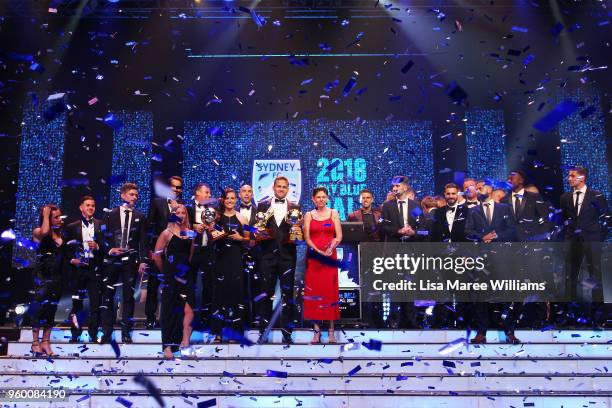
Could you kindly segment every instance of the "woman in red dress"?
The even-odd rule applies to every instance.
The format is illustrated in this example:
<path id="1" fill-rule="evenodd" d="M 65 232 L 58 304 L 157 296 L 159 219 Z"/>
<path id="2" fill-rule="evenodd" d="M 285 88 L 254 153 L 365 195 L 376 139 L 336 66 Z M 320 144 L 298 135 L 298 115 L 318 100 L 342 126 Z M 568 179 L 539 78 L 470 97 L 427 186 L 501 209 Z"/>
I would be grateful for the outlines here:
<path id="1" fill-rule="evenodd" d="M 324 187 L 317 187 L 313 190 L 312 199 L 315 205 L 315 209 L 307 213 L 304 218 L 304 235 L 305 241 L 309 248 L 307 255 L 304 290 L 304 319 L 313 321 L 314 335 L 311 344 L 320 343 L 321 334 L 319 322 L 329 320 L 329 343 L 337 343 L 334 334 L 334 321 L 339 319 L 340 314 L 339 309 L 338 270 L 336 254 L 336 248 L 342 240 L 342 234 L 339 216 L 337 211 L 326 207 L 328 200 L 328 190 Z"/>

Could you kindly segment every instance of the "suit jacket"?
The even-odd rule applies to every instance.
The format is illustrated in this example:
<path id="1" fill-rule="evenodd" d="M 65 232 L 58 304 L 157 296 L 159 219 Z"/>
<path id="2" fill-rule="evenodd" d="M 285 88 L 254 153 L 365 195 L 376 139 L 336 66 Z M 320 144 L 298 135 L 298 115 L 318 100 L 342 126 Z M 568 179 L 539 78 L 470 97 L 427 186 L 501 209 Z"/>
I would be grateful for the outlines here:
<path id="1" fill-rule="evenodd" d="M 449 232 L 449 226 L 446 215 L 447 213 L 447 207 L 438 208 L 434 212 L 434 219 L 431 232 L 431 242 L 466 242 L 466 236 L 465 229 L 467 219 L 469 215 L 469 210 L 466 204 L 461 205 L 457 205 L 456 208 L 452 228 Z"/>
<path id="2" fill-rule="evenodd" d="M 147 233 L 148 223 L 144 214 L 136 209 L 132 209 L 131 222 L 128 243 L 131 255 L 130 256 L 131 260 L 136 260 L 141 263 L 146 261 L 148 255 L 149 241 Z M 120 213 L 121 207 L 116 207 L 105 214 L 104 223 L 105 227 L 104 234 L 104 254 L 105 258 L 112 258 L 108 252 L 112 248 L 121 246 L 122 229 L 121 226 L 121 217 Z"/>
<path id="3" fill-rule="evenodd" d="M 600 242 L 605 240 L 607 236 L 610 223 L 610 214 L 607 202 L 602 193 L 587 187 L 578 216 L 576 215 L 573 200 L 573 192 L 567 192 L 561 196 L 560 203 L 565 227 L 564 232 L 565 240 L 579 240 L 589 242 Z"/>
<path id="4" fill-rule="evenodd" d="M 64 228 L 65 238 L 67 245 L 68 262 L 72 259 L 81 258 L 84 252 L 82 234 L 82 221 L 80 219 L 69 224 Z M 90 260 L 90 264 L 101 265 L 104 255 L 103 251 L 104 247 L 103 232 L 102 233 L 103 225 L 102 221 L 94 218 L 93 220 L 94 228 L 94 240 L 99 246 L 98 250 L 93 251 L 94 257 Z"/>
<path id="5" fill-rule="evenodd" d="M 274 239 L 266 240 L 259 242 L 256 247 L 261 256 L 276 256 L 276 254 L 283 256 L 296 257 L 296 244 L 286 242 L 289 236 L 291 226 L 283 220 L 278 227 L 273 215 L 268 221 L 266 227 L 271 229 L 274 234 Z M 273 198 L 258 203 L 256 212 L 268 212 Z M 299 204 L 292 202 L 287 199 L 287 211 L 294 209 L 302 210 Z"/>
<path id="6" fill-rule="evenodd" d="M 536 239 L 543 234 L 551 230 L 552 226 L 548 219 L 548 207 L 540 195 L 536 193 L 525 191 L 517 214 L 515 214 L 515 210 L 513 204 L 512 194 L 506 195 L 502 201 L 510 207 L 516 226 L 517 239 L 522 242 Z"/>
<path id="7" fill-rule="evenodd" d="M 378 227 L 380 219 L 381 219 L 382 213 L 378 208 L 372 208 L 371 210 L 373 215 L 375 226 L 376 227 L 375 231 L 365 231 L 369 241 L 380 241 L 379 227 Z M 363 222 L 363 209 L 358 209 L 348 215 L 347 222 Z"/>
<path id="8" fill-rule="evenodd" d="M 168 205 L 168 199 L 158 197 L 151 201 L 148 218 L 150 231 L 152 238 L 153 246 L 157 238 L 167 227 L 170 211 Z M 177 200 L 177 202 L 183 204 L 182 200 Z M 193 223 L 193 218 L 189 220 Z"/>
<path id="9" fill-rule="evenodd" d="M 488 224 L 482 204 L 471 208 L 468 215 L 465 227 L 466 238 L 470 241 L 481 241 L 483 236 L 492 231 L 496 231 L 497 238 L 492 241 L 497 242 L 511 242 L 516 240 L 516 226 L 512 212 L 508 205 L 501 203 L 494 203 L 492 220 L 491 225 Z"/>
<path id="10" fill-rule="evenodd" d="M 187 205 L 186 206 L 189 218 L 191 225 L 196 224 L 201 224 L 203 220 L 196 220 L 195 217 L 196 212 L 195 211 L 195 204 Z M 196 237 L 194 242 L 194 246 L 196 250 L 201 248 L 202 238 L 202 234 L 196 233 Z M 205 230 L 208 238 L 208 243 L 206 248 L 212 248 L 212 237 L 209 232 Z"/>
<path id="11" fill-rule="evenodd" d="M 399 242 L 401 237 L 397 232 L 401 227 L 401 223 L 397 199 L 384 202 L 382 209 L 382 218 L 381 229 L 385 236 L 385 241 L 394 242 Z M 416 209 L 420 212 L 420 207 L 418 202 L 413 200 L 407 200 L 408 210 L 408 223 L 416 232 L 418 228 L 417 218 L 415 217 Z M 406 238 L 405 240 L 414 241 L 422 238 L 416 235 L 410 238 Z"/>

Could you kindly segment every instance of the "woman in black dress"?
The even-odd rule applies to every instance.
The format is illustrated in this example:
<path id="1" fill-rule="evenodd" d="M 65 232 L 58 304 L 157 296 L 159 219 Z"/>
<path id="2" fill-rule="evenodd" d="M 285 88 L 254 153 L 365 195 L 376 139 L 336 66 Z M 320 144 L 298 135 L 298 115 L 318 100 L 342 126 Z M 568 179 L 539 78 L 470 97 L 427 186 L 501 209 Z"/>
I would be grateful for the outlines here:
<path id="1" fill-rule="evenodd" d="M 62 214 L 59 208 L 51 203 L 41 208 L 39 226 L 33 230 L 33 240 L 39 244 L 34 279 L 34 296 L 30 309 L 32 320 L 32 333 L 33 338 L 31 350 L 34 355 L 54 356 L 50 342 L 51 331 L 55 320 L 55 316 L 62 291 L 62 275 L 65 259 L 65 244 L 61 228 L 63 224 Z M 41 326 L 43 330 L 42 339 L 39 343 L 39 333 Z"/>
<path id="2" fill-rule="evenodd" d="M 236 192 L 230 188 L 226 188 L 220 200 L 219 213 L 217 224 L 227 235 L 215 241 L 215 261 L 213 277 L 214 282 L 213 301 L 213 316 L 211 324 L 211 332 L 216 335 L 215 342 L 220 342 L 224 326 L 241 334 L 246 324 L 245 315 L 247 306 L 245 286 L 245 268 L 243 257 L 245 250 L 244 246 L 249 240 L 248 231 L 244 231 L 243 226 L 249 222 L 235 210 L 237 199 Z M 235 341 L 230 338 L 230 342 Z"/>
<path id="3" fill-rule="evenodd" d="M 193 242 L 194 232 L 189 229 L 190 225 L 188 214 L 184 205 L 180 204 L 173 209 L 167 228 L 160 235 L 156 243 L 153 259 L 158 269 L 163 273 L 161 305 L 161 320 L 162 338 L 164 357 L 173 359 L 173 353 L 181 349 L 188 348 L 192 331 L 191 325 L 194 315 L 195 301 L 194 280 L 190 273 L 190 261 L 193 250 Z"/>

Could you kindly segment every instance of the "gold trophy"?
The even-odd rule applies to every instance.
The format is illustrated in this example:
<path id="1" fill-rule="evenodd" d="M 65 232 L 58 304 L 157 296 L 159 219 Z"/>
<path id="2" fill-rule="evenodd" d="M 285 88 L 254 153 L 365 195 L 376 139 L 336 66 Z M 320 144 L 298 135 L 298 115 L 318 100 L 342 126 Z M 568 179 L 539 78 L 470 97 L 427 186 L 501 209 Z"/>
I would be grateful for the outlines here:
<path id="1" fill-rule="evenodd" d="M 256 241 L 260 241 L 272 239 L 274 238 L 273 230 L 267 227 L 267 223 L 274 213 L 271 206 L 268 211 L 264 213 L 265 212 L 257 212 L 255 216 L 256 222 L 254 226 L 257 230 L 256 237 Z"/>
<path id="2" fill-rule="evenodd" d="M 212 237 L 213 242 L 223 238 L 230 234 L 222 230 L 217 230 L 216 225 L 217 213 L 215 209 L 211 207 L 206 207 L 202 213 L 202 223 L 208 226 L 215 226 L 210 233 Z"/>
<path id="3" fill-rule="evenodd" d="M 302 225 L 303 217 L 302 213 L 299 209 L 295 208 L 288 211 L 285 217 L 285 221 L 292 227 L 288 240 L 292 243 L 299 241 L 304 241 L 302 229 L 295 231 L 294 227 Z"/>

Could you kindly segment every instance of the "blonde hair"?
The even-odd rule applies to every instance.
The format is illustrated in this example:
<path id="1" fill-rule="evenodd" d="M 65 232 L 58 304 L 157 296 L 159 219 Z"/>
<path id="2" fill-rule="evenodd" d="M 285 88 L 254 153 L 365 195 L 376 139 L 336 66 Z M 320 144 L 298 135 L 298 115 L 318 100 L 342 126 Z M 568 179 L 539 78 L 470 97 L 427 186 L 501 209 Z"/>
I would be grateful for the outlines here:
<path id="1" fill-rule="evenodd" d="M 185 205 L 183 204 L 176 204 L 178 205 L 172 207 L 171 215 L 172 214 L 176 214 L 177 210 L 181 208 L 185 211 L 185 216 L 182 220 L 180 224 L 178 224 L 175 222 L 169 222 L 168 224 L 168 228 L 169 228 L 173 225 L 178 225 L 181 230 L 186 230 L 190 229 L 191 226 L 189 218 L 189 214 Z"/>

